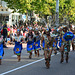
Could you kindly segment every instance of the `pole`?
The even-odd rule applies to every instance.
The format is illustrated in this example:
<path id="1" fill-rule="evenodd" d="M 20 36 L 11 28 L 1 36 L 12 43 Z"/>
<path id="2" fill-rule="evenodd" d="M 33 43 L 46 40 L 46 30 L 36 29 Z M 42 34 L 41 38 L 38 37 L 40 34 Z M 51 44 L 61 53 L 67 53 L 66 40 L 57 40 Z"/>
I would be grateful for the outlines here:
<path id="1" fill-rule="evenodd" d="M 59 25 L 59 0 L 56 0 L 56 12 L 55 23 L 56 27 L 60 26 Z"/>

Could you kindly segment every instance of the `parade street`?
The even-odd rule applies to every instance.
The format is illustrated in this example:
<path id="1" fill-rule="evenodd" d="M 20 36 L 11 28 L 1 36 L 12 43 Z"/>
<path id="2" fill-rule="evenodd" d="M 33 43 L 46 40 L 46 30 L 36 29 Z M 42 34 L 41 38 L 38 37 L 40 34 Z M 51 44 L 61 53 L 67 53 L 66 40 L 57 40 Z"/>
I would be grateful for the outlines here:
<path id="1" fill-rule="evenodd" d="M 26 50 L 27 49 L 23 49 L 21 56 L 21 61 L 19 62 L 17 61 L 17 57 L 18 56 L 14 55 L 13 49 L 14 48 L 10 47 L 3 50 L 6 51 L 3 53 L 5 53 L 4 57 L 2 61 L 2 65 L 0 65 L 0 75 L 75 75 L 75 51 L 71 51 L 69 55 L 69 63 L 67 63 L 64 61 L 61 65 L 60 60 L 60 53 L 59 53 L 56 55 L 52 54 L 51 62 L 50 69 L 46 69 L 44 58 L 43 52 L 44 54 L 43 50 L 40 51 L 40 55 L 38 58 L 36 55 L 36 58 L 33 52 L 33 56 L 32 59 L 29 59 L 28 55 L 29 55 Z"/>

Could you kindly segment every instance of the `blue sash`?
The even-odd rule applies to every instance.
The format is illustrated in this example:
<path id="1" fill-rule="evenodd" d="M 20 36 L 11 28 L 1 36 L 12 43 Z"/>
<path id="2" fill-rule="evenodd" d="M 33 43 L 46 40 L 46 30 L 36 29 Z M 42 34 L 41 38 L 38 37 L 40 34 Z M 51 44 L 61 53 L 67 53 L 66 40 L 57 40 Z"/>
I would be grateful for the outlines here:
<path id="1" fill-rule="evenodd" d="M 34 41 L 28 41 L 27 46 L 27 51 L 30 52 L 33 50 L 34 50 Z"/>
<path id="2" fill-rule="evenodd" d="M 3 51 L 4 53 L 3 48 L 3 44 L 0 44 L 0 59 L 4 58 L 3 57 Z"/>
<path id="3" fill-rule="evenodd" d="M 74 34 L 71 32 L 66 32 L 63 37 L 65 41 L 68 41 L 74 39 Z"/>
<path id="4" fill-rule="evenodd" d="M 15 41 L 15 45 L 14 50 L 16 54 L 22 53 L 21 52 L 22 48 L 22 44 L 20 44 L 20 42 Z"/>
<path id="5" fill-rule="evenodd" d="M 40 41 L 39 39 L 36 43 L 35 41 L 35 46 L 34 46 L 36 50 L 41 49 L 40 45 Z"/>

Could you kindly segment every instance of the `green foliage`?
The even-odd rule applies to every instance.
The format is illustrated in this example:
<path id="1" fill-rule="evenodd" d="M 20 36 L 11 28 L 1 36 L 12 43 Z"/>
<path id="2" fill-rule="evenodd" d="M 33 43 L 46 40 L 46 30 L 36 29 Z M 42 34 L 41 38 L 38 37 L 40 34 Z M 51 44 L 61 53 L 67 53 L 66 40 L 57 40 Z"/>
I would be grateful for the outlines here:
<path id="1" fill-rule="evenodd" d="M 65 18 L 71 23 L 75 21 L 75 0 L 60 0 L 60 5 L 59 6 L 60 10 L 59 8 L 60 14 L 59 12 L 60 18 L 60 19 L 63 18 Z"/>
<path id="2" fill-rule="evenodd" d="M 41 15 L 39 16 L 48 15 L 54 15 L 55 16 L 56 2 L 56 0 L 2 0 L 6 2 L 7 2 L 9 8 L 14 9 L 14 11 L 17 11 L 22 13 L 26 13 L 32 11 L 36 11 L 34 12 Z M 67 18 L 68 21 L 72 23 L 73 22 L 75 22 L 75 0 L 59 0 L 60 4 L 59 2 L 59 15 L 60 19 Z"/>

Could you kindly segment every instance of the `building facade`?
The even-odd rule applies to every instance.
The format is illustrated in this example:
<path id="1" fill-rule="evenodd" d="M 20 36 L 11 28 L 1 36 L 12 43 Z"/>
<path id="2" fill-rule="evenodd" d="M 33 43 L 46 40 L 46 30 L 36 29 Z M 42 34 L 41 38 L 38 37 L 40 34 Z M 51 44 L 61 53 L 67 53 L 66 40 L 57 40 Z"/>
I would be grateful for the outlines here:
<path id="1" fill-rule="evenodd" d="M 17 13 L 12 13 L 13 10 L 12 10 L 7 7 L 7 3 L 3 1 L 0 0 L 0 24 L 4 24 L 2 23 L 6 22 L 10 25 L 17 24 L 18 25 L 19 20 L 23 20 L 22 15 L 23 14 Z"/>

